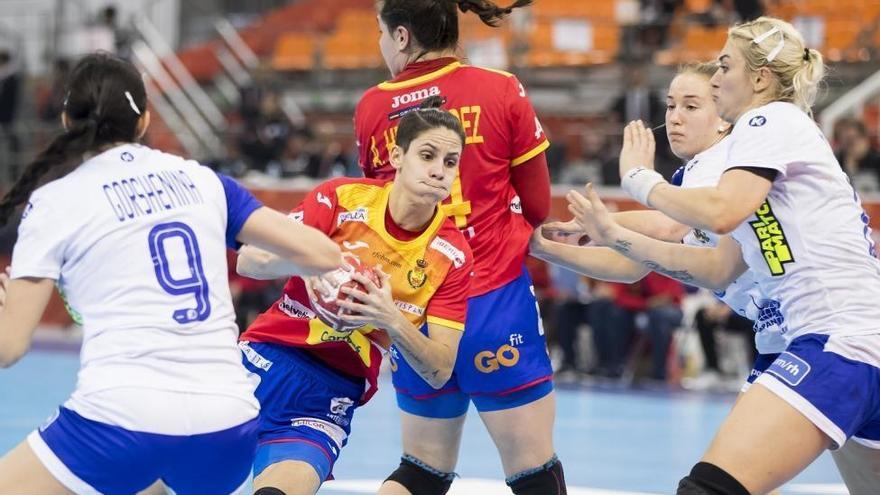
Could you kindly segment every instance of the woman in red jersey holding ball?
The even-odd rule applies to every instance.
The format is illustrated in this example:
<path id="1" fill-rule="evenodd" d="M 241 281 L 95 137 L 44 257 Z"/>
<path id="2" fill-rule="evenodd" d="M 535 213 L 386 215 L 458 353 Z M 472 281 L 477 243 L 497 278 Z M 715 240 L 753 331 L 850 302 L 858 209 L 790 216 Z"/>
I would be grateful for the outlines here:
<path id="1" fill-rule="evenodd" d="M 255 495 L 313 495 L 331 474 L 332 468 L 347 440 L 355 410 L 374 394 L 383 353 L 392 342 L 405 360 L 436 388 L 441 387 L 450 377 L 464 324 L 473 268 L 471 252 L 464 237 L 438 206 L 448 196 L 457 171 L 465 136 L 457 117 L 435 107 L 440 102 L 434 97 L 402 119 L 397 143 L 389 159 L 398 172 L 394 182 L 360 178 L 336 178 L 318 185 L 290 215 L 291 220 L 311 226 L 326 234 L 343 249 L 346 263 L 376 268 L 378 283 L 359 272 L 350 275 L 364 290 L 346 287 L 345 276 L 335 272 L 321 279 L 290 278 L 277 302 L 258 317 L 242 335 L 240 344 L 245 367 L 260 378 L 255 394 L 261 406 L 254 474 Z M 247 245 L 239 252 L 238 273 L 255 278 L 277 278 L 292 275 L 291 266 L 283 259 Z M 337 291 L 350 299 L 332 297 L 327 305 L 326 296 Z M 419 331 L 422 326 L 430 328 L 426 336 Z"/>
<path id="2" fill-rule="evenodd" d="M 388 154 L 394 147 L 399 120 L 427 97 L 440 96 L 446 100 L 444 107 L 458 117 L 467 135 L 460 168 L 444 208 L 467 239 L 474 253 L 475 271 L 464 334 L 452 378 L 440 391 L 432 388 L 392 350 L 394 384 L 402 413 L 403 461 L 379 491 L 383 494 L 439 495 L 447 492 L 453 479 L 464 420 L 469 403 L 473 401 L 499 451 L 508 484 L 515 494 L 565 494 L 562 466 L 554 453 L 552 434 L 555 412 L 552 372 L 534 294 L 524 264 L 530 233 L 548 214 L 550 201 L 549 178 L 544 152 L 549 144 L 521 83 L 510 73 L 468 66 L 455 56 L 458 39 L 458 11 L 475 13 L 485 24 L 494 26 L 514 9 L 530 4 L 532 0 L 518 0 L 506 9 L 484 0 L 382 0 L 377 3 L 381 50 L 393 78 L 368 90 L 357 105 L 355 122 L 360 164 L 368 178 L 393 178 L 395 170 L 389 165 Z"/>

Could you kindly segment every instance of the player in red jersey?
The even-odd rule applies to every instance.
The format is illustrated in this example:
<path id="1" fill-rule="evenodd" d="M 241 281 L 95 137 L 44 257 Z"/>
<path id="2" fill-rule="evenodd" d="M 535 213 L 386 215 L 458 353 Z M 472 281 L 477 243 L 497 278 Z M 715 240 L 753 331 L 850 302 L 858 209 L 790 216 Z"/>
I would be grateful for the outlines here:
<path id="1" fill-rule="evenodd" d="M 279 300 L 263 314 L 241 335 L 245 366 L 261 379 L 255 394 L 262 406 L 257 456 L 254 464 L 255 486 L 257 495 L 312 495 L 329 476 L 341 449 L 346 443 L 354 410 L 373 396 L 383 353 L 392 342 L 405 361 L 436 389 L 442 386 L 451 375 L 464 324 L 473 266 L 472 255 L 464 237 L 440 209 L 440 202 L 448 196 L 457 171 L 465 136 L 457 119 L 446 111 L 432 108 L 416 110 L 402 119 L 397 144 L 389 159 L 398 172 L 393 182 L 370 179 L 334 179 L 319 185 L 290 215 L 292 219 L 321 230 L 363 264 L 376 267 L 381 279 L 378 285 L 358 273 L 353 276 L 367 288 L 366 292 L 341 288 L 357 300 L 338 304 L 360 316 L 340 316 L 346 327 L 330 327 L 319 319 L 308 291 L 323 284 L 290 277 Z M 247 246 L 240 253 L 238 269 L 241 274 L 256 278 L 277 278 L 291 273 L 285 260 Z"/>
<path id="2" fill-rule="evenodd" d="M 469 402 L 473 401 L 500 453 L 508 485 L 515 494 L 565 494 L 562 467 L 554 452 L 552 437 L 555 409 L 551 368 L 531 282 L 523 267 L 531 231 L 548 215 L 550 199 L 549 178 L 544 152 L 549 144 L 521 83 L 510 73 L 468 66 L 455 56 L 458 39 L 458 12 L 474 11 L 486 24 L 494 25 L 515 8 L 530 4 L 531 0 L 519 0 L 505 9 L 485 0 L 383 0 L 377 3 L 381 52 L 394 78 L 367 90 L 356 108 L 355 123 L 360 163 L 367 177 L 393 178 L 395 171 L 388 163 L 388 150 L 394 149 L 399 119 L 426 97 L 444 97 L 445 107 L 459 118 L 467 136 L 460 169 L 444 208 L 468 240 L 474 254 L 476 274 L 468 306 L 467 331 L 461 341 L 453 378 L 440 392 L 431 388 L 404 361 L 397 364 L 393 377 L 402 418 L 403 459 L 379 492 L 384 495 L 434 495 L 446 493 L 454 476 L 463 424 Z"/>

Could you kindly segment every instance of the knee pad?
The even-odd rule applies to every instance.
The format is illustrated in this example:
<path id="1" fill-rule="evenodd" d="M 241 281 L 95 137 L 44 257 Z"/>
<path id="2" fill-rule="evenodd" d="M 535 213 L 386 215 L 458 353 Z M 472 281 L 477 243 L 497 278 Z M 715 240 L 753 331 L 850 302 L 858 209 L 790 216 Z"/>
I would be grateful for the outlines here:
<path id="1" fill-rule="evenodd" d="M 402 485 L 413 495 L 445 495 L 449 489 L 456 475 L 455 473 L 446 473 L 433 469 L 423 462 L 412 456 L 404 455 L 398 468 L 385 480 L 394 481 Z"/>
<path id="2" fill-rule="evenodd" d="M 558 458 L 554 455 L 552 459 L 540 467 L 522 472 L 510 477 L 505 481 L 515 495 L 566 495 L 567 491 L 565 483 L 562 465 Z"/>
<path id="3" fill-rule="evenodd" d="M 676 495 L 750 495 L 747 489 L 738 481 L 732 476 L 719 467 L 709 463 L 700 462 L 693 467 L 690 474 L 680 481 Z"/>
<path id="4" fill-rule="evenodd" d="M 259 489 L 254 492 L 254 495 L 287 495 L 283 491 L 277 488 L 271 487 L 265 487 Z"/>

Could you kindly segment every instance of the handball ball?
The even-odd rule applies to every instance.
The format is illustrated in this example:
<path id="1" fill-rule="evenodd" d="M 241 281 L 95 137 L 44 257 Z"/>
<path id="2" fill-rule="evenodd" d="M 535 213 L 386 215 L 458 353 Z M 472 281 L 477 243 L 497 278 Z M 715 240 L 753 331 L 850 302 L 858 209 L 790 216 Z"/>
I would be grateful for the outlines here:
<path id="1" fill-rule="evenodd" d="M 365 264 L 356 255 L 346 252 L 343 255 L 343 267 L 325 275 L 324 279 L 330 282 L 329 293 L 324 293 L 313 287 L 314 298 L 312 302 L 318 318 L 328 326 L 340 332 L 351 332 L 363 325 L 350 325 L 345 323 L 336 315 L 340 313 L 339 301 L 357 301 L 349 295 L 341 292 L 341 287 L 347 287 L 367 293 L 366 286 L 352 279 L 353 273 L 359 273 L 369 279 L 378 286 L 382 285 L 378 276 L 371 267 Z M 342 310 L 342 315 L 351 314 L 348 310 Z"/>

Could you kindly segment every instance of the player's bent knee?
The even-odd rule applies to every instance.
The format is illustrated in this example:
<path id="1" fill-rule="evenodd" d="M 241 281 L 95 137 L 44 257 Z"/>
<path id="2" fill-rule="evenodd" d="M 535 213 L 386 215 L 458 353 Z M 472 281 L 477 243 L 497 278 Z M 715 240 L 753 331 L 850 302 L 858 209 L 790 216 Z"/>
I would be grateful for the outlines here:
<path id="1" fill-rule="evenodd" d="M 445 473 L 434 469 L 412 456 L 406 455 L 401 458 L 400 466 L 385 480 L 397 482 L 404 487 L 413 495 L 443 495 L 447 493 L 456 475 L 455 473 Z"/>
<path id="2" fill-rule="evenodd" d="M 699 462 L 694 466 L 689 475 L 681 480 L 677 490 L 676 495 L 750 495 L 747 489 L 731 475 L 719 467 L 713 464 L 704 462 Z"/>
<path id="3" fill-rule="evenodd" d="M 255 491 L 253 495 L 286 495 L 285 492 L 277 488 L 271 487 L 264 487 Z"/>
<path id="4" fill-rule="evenodd" d="M 508 478 L 506 482 L 515 495 L 565 495 L 567 491 L 564 478 L 564 473 L 562 465 L 558 458 L 554 455 L 552 459 L 540 467 L 522 472 Z"/>

